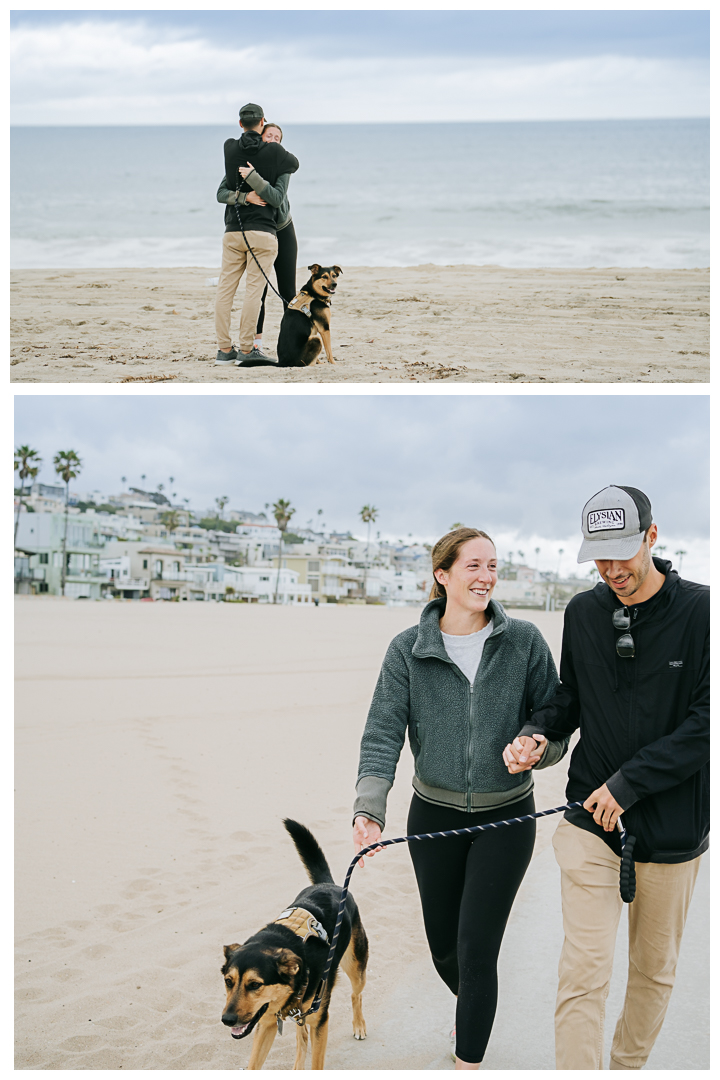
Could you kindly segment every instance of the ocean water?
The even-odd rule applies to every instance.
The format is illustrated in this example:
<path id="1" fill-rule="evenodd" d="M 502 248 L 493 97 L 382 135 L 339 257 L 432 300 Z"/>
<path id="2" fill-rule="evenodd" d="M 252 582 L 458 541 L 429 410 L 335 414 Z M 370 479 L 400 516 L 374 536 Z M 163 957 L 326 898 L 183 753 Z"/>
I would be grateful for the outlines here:
<path id="1" fill-rule="evenodd" d="M 510 267 L 623 267 L 688 268 L 709 266 L 709 123 L 691 120 L 345 125 L 287 125 L 283 144 L 301 160 L 288 188 L 302 265 L 311 262 L 374 266 L 492 264 Z M 18 268 L 219 266 L 224 208 L 214 198 L 224 172 L 222 145 L 237 127 L 137 127 L 13 128 L 11 134 L 11 266 Z"/>

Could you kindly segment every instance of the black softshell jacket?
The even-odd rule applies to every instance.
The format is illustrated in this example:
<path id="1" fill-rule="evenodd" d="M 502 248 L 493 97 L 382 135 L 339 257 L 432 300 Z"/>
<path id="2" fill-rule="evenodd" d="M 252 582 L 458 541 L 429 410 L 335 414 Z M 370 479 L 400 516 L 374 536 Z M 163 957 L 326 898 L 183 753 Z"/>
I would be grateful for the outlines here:
<path id="1" fill-rule="evenodd" d="M 636 657 L 622 658 L 616 655 L 615 642 L 619 634 L 612 625 L 612 611 L 620 605 L 605 582 L 573 598 L 566 609 L 560 670 L 561 685 L 550 703 L 536 712 L 519 734 L 541 733 L 554 741 L 580 728 L 580 739 L 571 756 L 566 792 L 568 801 L 583 801 L 604 782 L 623 810 L 622 821 L 629 833 L 637 837 L 636 861 L 670 863 L 692 860 L 708 848 L 709 823 L 709 588 L 680 578 L 668 561 L 654 558 L 655 565 L 666 577 L 661 590 L 648 601 L 629 607 Z M 572 823 L 598 834 L 619 854 L 619 834 L 607 834 L 584 808 L 565 813 Z"/>
<path id="2" fill-rule="evenodd" d="M 225 142 L 224 147 L 227 186 L 234 191 L 238 188 L 246 194 L 254 189 L 238 175 L 239 166 L 252 165 L 268 184 L 274 187 L 279 176 L 288 173 L 295 173 L 299 167 L 298 159 L 276 143 L 264 143 L 259 132 L 244 132 L 240 139 L 230 139 Z M 262 207 L 249 203 L 236 207 L 241 216 L 244 229 L 276 233 L 276 217 L 274 208 L 269 205 Z M 228 205 L 225 212 L 225 231 L 240 231 L 236 208 Z"/>

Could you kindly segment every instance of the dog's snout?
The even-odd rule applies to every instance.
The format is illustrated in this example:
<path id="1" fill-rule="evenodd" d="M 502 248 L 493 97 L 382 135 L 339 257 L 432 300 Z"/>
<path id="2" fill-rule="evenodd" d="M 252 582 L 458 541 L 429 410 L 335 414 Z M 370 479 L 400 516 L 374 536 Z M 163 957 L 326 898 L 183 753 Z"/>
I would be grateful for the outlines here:
<path id="1" fill-rule="evenodd" d="M 238 1018 L 236 1013 L 227 1012 L 222 1015 L 222 1021 L 226 1026 L 235 1027 L 238 1023 Z"/>

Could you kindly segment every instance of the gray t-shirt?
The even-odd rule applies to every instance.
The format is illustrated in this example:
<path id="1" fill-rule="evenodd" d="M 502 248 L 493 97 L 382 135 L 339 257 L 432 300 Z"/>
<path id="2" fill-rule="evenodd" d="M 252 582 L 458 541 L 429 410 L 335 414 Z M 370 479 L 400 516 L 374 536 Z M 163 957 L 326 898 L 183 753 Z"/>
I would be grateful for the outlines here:
<path id="1" fill-rule="evenodd" d="M 460 669 L 466 676 L 471 684 L 473 684 L 480 663 L 485 642 L 492 632 L 494 620 L 490 619 L 487 625 L 481 630 L 468 635 L 450 635 L 441 631 L 444 647 L 449 657 Z"/>

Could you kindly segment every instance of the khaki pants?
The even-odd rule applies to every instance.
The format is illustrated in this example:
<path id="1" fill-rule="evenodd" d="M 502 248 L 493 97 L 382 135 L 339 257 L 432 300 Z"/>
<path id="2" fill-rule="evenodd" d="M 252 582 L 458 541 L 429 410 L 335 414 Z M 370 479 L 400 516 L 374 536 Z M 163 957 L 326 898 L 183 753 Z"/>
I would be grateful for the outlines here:
<path id="1" fill-rule="evenodd" d="M 226 352 L 232 348 L 230 328 L 233 301 L 241 278 L 247 269 L 245 295 L 240 319 L 239 338 L 239 349 L 246 354 L 252 350 L 262 297 L 266 281 L 259 267 L 247 249 L 242 231 L 224 233 L 223 240 L 222 266 L 217 289 L 215 311 L 215 318 L 218 348 Z M 278 246 L 276 236 L 265 231 L 246 231 L 247 240 L 263 270 L 269 276 L 277 254 Z"/>
<path id="2" fill-rule="evenodd" d="M 565 938 L 559 964 L 559 981 L 555 1015 L 556 1069 L 603 1069 L 604 1010 L 611 977 L 616 935 L 623 904 L 619 892 L 619 859 L 600 837 L 562 820 L 552 840 L 561 873 L 562 905 Z M 644 1066 L 662 1026 L 671 995 L 682 936 L 701 858 L 678 864 L 636 863 L 637 892 L 635 900 L 628 907 L 629 955 L 628 981 L 623 1009 L 616 1026 L 611 1051 L 610 1069 L 639 1069 Z"/>

